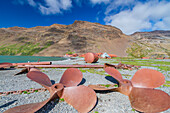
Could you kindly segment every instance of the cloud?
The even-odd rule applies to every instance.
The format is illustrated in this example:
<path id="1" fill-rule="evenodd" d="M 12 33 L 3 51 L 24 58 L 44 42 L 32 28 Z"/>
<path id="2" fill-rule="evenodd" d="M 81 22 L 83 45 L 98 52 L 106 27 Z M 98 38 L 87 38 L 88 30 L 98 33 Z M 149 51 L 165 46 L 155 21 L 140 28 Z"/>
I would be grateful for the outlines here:
<path id="1" fill-rule="evenodd" d="M 121 9 L 122 11 L 125 7 L 128 8 L 126 7 L 131 7 L 132 5 L 136 3 L 136 1 L 134 0 L 112 0 L 109 4 L 107 8 L 106 9 L 105 13 L 106 15 L 110 13 L 111 11 L 111 13 L 116 11 L 114 10 L 118 10 Z"/>
<path id="2" fill-rule="evenodd" d="M 15 4 L 16 2 L 22 5 L 27 4 L 38 9 L 39 9 L 42 14 L 47 15 L 53 14 L 62 13 L 62 11 L 70 9 L 72 6 L 72 0 L 41 0 L 41 2 L 40 2 L 33 0 L 14 0 Z"/>
<path id="3" fill-rule="evenodd" d="M 108 3 L 112 0 L 90 0 L 91 3 L 96 4 L 104 3 Z"/>
<path id="4" fill-rule="evenodd" d="M 29 5 L 33 6 L 34 8 L 37 4 L 33 1 L 35 0 L 27 0 Z"/>
<path id="5" fill-rule="evenodd" d="M 121 11 L 119 13 L 112 15 L 106 15 L 105 19 L 106 24 L 110 25 L 115 26 L 121 29 L 124 33 L 129 34 L 133 33 L 137 31 L 148 30 L 152 30 L 161 29 L 163 30 L 170 29 L 170 12 L 169 14 L 170 6 L 170 2 L 164 1 L 149 1 L 144 3 L 138 2 L 136 2 L 136 3 L 132 9 L 129 9 Z"/>
<path id="6" fill-rule="evenodd" d="M 62 13 L 62 10 L 67 10 L 72 7 L 72 1 L 70 0 L 45 0 L 45 5 L 39 4 L 39 10 L 40 10 L 42 14 L 48 15 L 51 14 Z"/>

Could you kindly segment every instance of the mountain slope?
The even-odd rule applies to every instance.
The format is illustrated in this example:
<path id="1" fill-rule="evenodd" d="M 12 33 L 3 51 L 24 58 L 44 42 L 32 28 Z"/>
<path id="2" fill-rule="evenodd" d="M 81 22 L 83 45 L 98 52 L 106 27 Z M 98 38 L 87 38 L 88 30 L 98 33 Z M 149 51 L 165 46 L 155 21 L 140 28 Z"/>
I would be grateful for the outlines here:
<path id="1" fill-rule="evenodd" d="M 140 46 L 143 50 L 144 51 L 148 51 L 147 56 L 152 56 L 157 54 L 159 58 L 160 55 L 161 57 L 161 54 L 166 56 L 170 56 L 170 31 L 169 31 L 155 30 L 157 31 L 145 32 L 137 32 L 131 35 L 133 41 L 133 45 L 136 44 Z"/>
<path id="2" fill-rule="evenodd" d="M 129 37 L 122 33 L 122 31 L 118 28 L 106 25 L 102 25 L 97 23 L 92 23 L 84 21 L 75 21 L 73 24 L 69 25 L 62 25 L 56 24 L 49 26 L 44 27 L 40 26 L 35 27 L 31 28 L 16 27 L 6 28 L 1 28 L 0 31 L 0 47 L 1 45 L 0 51 L 4 51 L 3 54 L 6 54 L 11 52 L 12 55 L 28 55 L 53 56 L 63 55 L 68 51 L 73 51 L 77 53 L 96 52 L 105 52 L 115 54 L 119 56 L 126 56 L 126 49 L 129 45 Z M 16 47 L 16 50 L 11 49 Z M 5 51 L 3 50 L 6 49 Z"/>

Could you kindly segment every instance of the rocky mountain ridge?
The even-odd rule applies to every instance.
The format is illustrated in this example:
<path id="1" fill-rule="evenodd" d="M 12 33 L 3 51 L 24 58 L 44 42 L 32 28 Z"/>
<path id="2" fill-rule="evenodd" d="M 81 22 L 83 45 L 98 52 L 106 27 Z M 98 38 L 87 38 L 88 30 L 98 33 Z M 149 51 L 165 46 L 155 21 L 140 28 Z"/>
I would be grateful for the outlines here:
<path id="1" fill-rule="evenodd" d="M 29 28 L 18 27 L 2 28 L 0 30 L 0 46 L 7 47 L 8 45 L 17 44 L 16 46 L 27 44 L 38 44 L 39 50 L 41 50 L 42 51 L 32 54 L 34 55 L 47 56 L 54 56 L 63 55 L 68 51 L 73 51 L 77 53 L 96 52 L 104 52 L 116 54 L 119 56 L 126 56 L 126 49 L 128 45 L 128 36 L 122 33 L 122 31 L 118 28 L 106 25 L 102 25 L 97 23 L 93 23 L 84 21 L 75 21 L 73 24 L 69 25 L 64 25 L 54 24 L 50 26 L 44 26 L 46 27 L 40 26 Z M 22 55 L 21 53 L 17 53 L 16 55 Z"/>
<path id="2" fill-rule="evenodd" d="M 63 55 L 69 51 L 75 52 L 81 54 L 88 52 L 102 53 L 107 52 L 105 53 L 115 54 L 120 57 L 129 55 L 134 56 L 130 53 L 138 54 L 134 57 L 140 57 L 149 55 L 154 52 L 161 52 L 169 54 L 170 42 L 169 44 L 170 35 L 170 31 L 164 31 L 142 32 L 137 32 L 129 36 L 123 34 L 121 30 L 115 27 L 108 25 L 102 25 L 98 23 L 93 23 L 85 21 L 75 21 L 73 24 L 67 25 L 54 24 L 50 26 L 40 26 L 29 28 L 20 27 L 0 28 L 0 55 L 26 55 L 49 56 L 56 56 Z M 142 52 L 147 50 L 147 53 L 144 52 L 144 55 Z"/>
<path id="3" fill-rule="evenodd" d="M 139 45 L 144 49 L 142 50 L 149 50 L 148 52 L 150 53 L 147 53 L 151 55 L 150 56 L 153 54 L 160 54 L 164 55 L 163 54 L 167 56 L 170 56 L 170 31 L 158 30 L 154 30 L 156 31 L 146 32 L 137 32 L 131 35 L 134 44 L 135 43 Z"/>

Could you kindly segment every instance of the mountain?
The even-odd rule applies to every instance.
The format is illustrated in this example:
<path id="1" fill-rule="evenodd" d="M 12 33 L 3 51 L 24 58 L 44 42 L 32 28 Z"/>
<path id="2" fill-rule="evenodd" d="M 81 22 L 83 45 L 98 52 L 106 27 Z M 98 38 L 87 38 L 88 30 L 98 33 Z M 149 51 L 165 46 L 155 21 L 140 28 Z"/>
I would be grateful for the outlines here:
<path id="1" fill-rule="evenodd" d="M 123 34 L 121 30 L 115 27 L 107 25 L 102 25 L 98 23 L 93 23 L 85 21 L 75 21 L 73 24 L 69 25 L 64 25 L 54 24 L 50 26 L 39 26 L 31 28 L 15 27 L 5 28 L 1 28 L 0 31 L 0 54 L 3 55 L 27 55 L 48 56 L 54 56 L 63 55 L 67 52 L 70 51 L 75 52 L 80 54 L 88 52 L 105 52 L 115 54 L 119 56 L 127 56 L 126 49 L 129 45 L 131 43 L 130 41 L 131 37 L 124 34 Z"/>
<path id="2" fill-rule="evenodd" d="M 145 53 L 149 56 L 152 56 L 157 54 L 157 55 L 161 57 L 161 54 L 166 56 L 170 56 L 170 31 L 156 30 L 157 31 L 145 32 L 137 32 L 131 35 L 133 42 L 132 46 L 133 45 L 135 45 L 135 44 L 141 47 L 144 51 L 148 51 L 148 53 Z"/>
<path id="3" fill-rule="evenodd" d="M 123 34 L 121 30 L 115 27 L 107 25 L 102 25 L 98 23 L 93 23 L 85 21 L 76 21 L 70 25 L 66 25 L 54 24 L 50 26 L 40 26 L 29 28 L 20 27 L 0 28 L 0 55 L 20 55 L 51 56 L 58 56 L 63 55 L 68 52 L 74 52 L 79 54 L 83 54 L 89 52 L 102 53 L 107 52 L 105 53 L 115 54 L 120 57 L 129 55 L 130 56 L 141 58 L 142 57 L 163 57 L 160 55 L 170 56 L 170 31 L 162 31 L 160 30 L 148 32 L 137 32 L 129 36 Z"/>

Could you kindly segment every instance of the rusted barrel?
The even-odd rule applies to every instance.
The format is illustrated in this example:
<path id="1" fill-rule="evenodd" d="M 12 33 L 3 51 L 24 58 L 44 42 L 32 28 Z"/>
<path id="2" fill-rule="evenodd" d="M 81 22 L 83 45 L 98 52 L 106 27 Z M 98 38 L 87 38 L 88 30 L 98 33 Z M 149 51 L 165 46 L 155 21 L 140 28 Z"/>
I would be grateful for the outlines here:
<path id="1" fill-rule="evenodd" d="M 86 53 L 85 56 L 85 61 L 88 63 L 94 63 L 98 61 L 98 58 L 99 60 L 98 54 L 94 53 Z"/>

